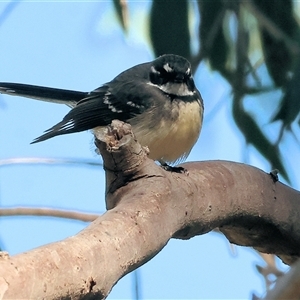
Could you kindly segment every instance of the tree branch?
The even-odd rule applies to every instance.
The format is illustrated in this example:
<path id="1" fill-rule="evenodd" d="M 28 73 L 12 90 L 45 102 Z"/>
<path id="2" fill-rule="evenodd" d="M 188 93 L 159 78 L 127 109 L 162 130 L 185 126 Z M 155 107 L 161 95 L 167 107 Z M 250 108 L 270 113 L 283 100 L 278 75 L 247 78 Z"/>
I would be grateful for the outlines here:
<path id="1" fill-rule="evenodd" d="M 114 122 L 105 135 L 98 138 L 97 144 L 103 157 L 106 174 L 106 199 L 109 210 L 77 235 L 60 242 L 50 244 L 10 258 L 4 256 L 0 262 L 0 293 L 4 299 L 13 298 L 42 298 L 53 299 L 63 297 L 79 298 L 84 296 L 97 299 L 105 298 L 113 286 L 121 277 L 145 263 L 158 253 L 172 237 L 185 239 L 208 232 L 217 227 L 233 242 L 241 245 L 252 246 L 259 251 L 273 253 L 279 256 L 287 263 L 293 263 L 300 254 L 300 234 L 299 213 L 300 193 L 279 182 L 274 182 L 270 175 L 256 168 L 242 164 L 223 161 L 212 161 L 183 164 L 189 174 L 179 174 L 165 171 L 146 157 L 146 153 L 134 139 L 129 126 Z"/>

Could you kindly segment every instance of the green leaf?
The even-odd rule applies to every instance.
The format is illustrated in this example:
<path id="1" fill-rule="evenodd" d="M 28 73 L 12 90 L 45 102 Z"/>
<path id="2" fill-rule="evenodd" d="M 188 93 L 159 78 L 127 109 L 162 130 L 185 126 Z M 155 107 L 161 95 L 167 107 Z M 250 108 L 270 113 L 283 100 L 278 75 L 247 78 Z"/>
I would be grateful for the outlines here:
<path id="1" fill-rule="evenodd" d="M 199 0 L 198 2 L 199 6 L 200 18 L 199 36 L 201 45 L 201 49 L 203 57 L 207 58 L 212 68 L 219 71 L 223 76 L 227 77 L 226 64 L 228 56 L 229 48 L 224 34 L 223 27 L 223 21 L 225 14 L 225 10 L 221 0 L 208 1 L 206 0 Z"/>
<path id="2" fill-rule="evenodd" d="M 296 66 L 293 77 L 291 78 L 287 84 L 285 93 L 281 101 L 281 106 L 279 110 L 273 119 L 273 121 L 280 120 L 284 121 L 283 122 L 284 127 L 289 127 L 299 114 L 300 112 L 300 97 L 299 99 L 300 91 L 300 59 Z"/>
<path id="3" fill-rule="evenodd" d="M 155 56 L 159 56 L 163 54 L 169 54 L 171 53 L 183 56 L 190 59 L 191 55 L 190 50 L 190 36 L 188 22 L 188 0 L 153 0 L 150 15 L 150 36 Z"/>
<path id="4" fill-rule="evenodd" d="M 120 23 L 124 31 L 126 32 L 128 28 L 128 11 L 127 4 L 126 0 L 113 0 L 114 7 L 118 17 Z"/>
<path id="5" fill-rule="evenodd" d="M 276 86 L 281 87 L 287 83 L 288 78 L 288 74 L 291 70 L 294 58 L 292 52 L 293 52 L 288 43 L 297 33 L 299 29 L 296 21 L 294 17 L 293 6 L 292 0 L 278 0 L 274 1 L 266 0 L 254 0 L 254 2 L 260 11 L 266 16 L 266 20 L 271 24 L 269 27 L 261 27 L 261 37 L 264 56 L 267 68 Z M 262 24 L 262 18 L 257 14 L 258 23 Z"/>
<path id="6" fill-rule="evenodd" d="M 246 140 L 246 142 L 251 144 L 269 161 L 271 165 L 271 169 L 278 169 L 281 176 L 289 182 L 289 178 L 285 168 L 280 154 L 278 148 L 274 145 L 267 139 L 263 133 L 260 128 L 251 116 L 246 112 L 244 110 L 241 106 L 239 100 L 234 99 L 233 106 L 233 116 L 237 125 L 242 132 Z"/>

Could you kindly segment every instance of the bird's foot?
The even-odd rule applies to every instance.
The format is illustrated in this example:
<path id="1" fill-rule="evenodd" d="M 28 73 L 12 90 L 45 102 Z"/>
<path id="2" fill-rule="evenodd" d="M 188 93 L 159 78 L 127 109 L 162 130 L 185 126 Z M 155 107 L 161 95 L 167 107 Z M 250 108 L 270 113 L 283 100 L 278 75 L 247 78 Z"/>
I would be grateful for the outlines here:
<path id="1" fill-rule="evenodd" d="M 171 172 L 173 172 L 181 174 L 187 174 L 188 176 L 188 170 L 182 167 L 172 166 L 171 166 L 164 162 L 159 162 L 161 163 L 161 167 L 165 170 Z"/>

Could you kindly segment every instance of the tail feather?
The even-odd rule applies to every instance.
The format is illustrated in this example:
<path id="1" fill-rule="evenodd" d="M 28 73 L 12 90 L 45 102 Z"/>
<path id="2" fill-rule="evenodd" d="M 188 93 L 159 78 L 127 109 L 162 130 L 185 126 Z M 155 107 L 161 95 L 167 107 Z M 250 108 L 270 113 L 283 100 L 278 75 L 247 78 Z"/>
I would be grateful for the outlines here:
<path id="1" fill-rule="evenodd" d="M 76 91 L 61 89 L 51 88 L 39 86 L 23 84 L 16 83 L 12 83 L 0 82 L 0 93 L 31 98 L 48 102 L 59 103 L 65 104 L 71 107 L 75 106 L 77 102 L 86 97 L 89 94 L 85 92 Z"/>
<path id="2" fill-rule="evenodd" d="M 69 120 L 63 119 L 63 120 L 52 127 L 44 131 L 44 134 L 34 139 L 30 144 L 38 143 L 39 142 L 44 141 L 53 137 L 65 134 L 72 133 L 80 131 L 81 130 L 77 130 L 74 126 L 74 122 L 73 120 Z"/>

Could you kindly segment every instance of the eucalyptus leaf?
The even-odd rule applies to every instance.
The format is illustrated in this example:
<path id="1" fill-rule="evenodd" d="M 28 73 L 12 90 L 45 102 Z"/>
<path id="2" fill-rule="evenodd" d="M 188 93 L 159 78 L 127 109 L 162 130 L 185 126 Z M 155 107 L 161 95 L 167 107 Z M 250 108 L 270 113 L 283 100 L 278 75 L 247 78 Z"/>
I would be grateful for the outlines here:
<path id="1" fill-rule="evenodd" d="M 123 30 L 126 32 L 128 28 L 128 14 L 127 1 L 125 0 L 113 0 L 114 7 L 119 21 L 121 25 Z"/>
<path id="2" fill-rule="evenodd" d="M 233 105 L 233 116 L 236 123 L 238 127 L 242 132 L 245 138 L 247 143 L 251 144 L 269 161 L 271 165 L 271 169 L 278 169 L 280 174 L 289 182 L 290 180 L 286 170 L 283 163 L 281 155 L 277 146 L 272 144 L 266 137 L 259 127 L 255 121 L 243 108 L 240 104 L 240 100 L 235 99 Z"/>
<path id="3" fill-rule="evenodd" d="M 191 55 L 190 44 L 190 39 L 188 11 L 189 0 L 153 0 L 150 15 L 150 33 L 151 41 L 155 56 L 159 56 L 163 54 L 168 54 L 173 53 L 190 59 Z"/>
<path id="4" fill-rule="evenodd" d="M 276 86 L 281 87 L 285 86 L 288 80 L 288 73 L 292 70 L 294 58 L 293 50 L 290 46 L 290 40 L 297 34 L 299 27 L 294 17 L 293 4 L 291 0 L 278 0 L 274 1 L 266 0 L 254 0 L 254 2 L 262 13 L 266 16 L 270 25 L 268 27 L 262 25 L 262 24 L 266 23 L 261 21 L 262 17 L 257 14 L 258 23 L 261 24 L 261 36 L 265 62 L 270 75 L 272 78 Z"/>
<path id="5" fill-rule="evenodd" d="M 198 1 L 199 6 L 200 18 L 199 33 L 199 37 L 201 45 L 201 49 L 203 57 L 207 59 L 211 67 L 227 77 L 226 74 L 226 60 L 227 62 L 229 48 L 224 34 L 223 27 L 223 22 L 225 15 L 225 8 L 224 8 L 221 0 L 212 1 L 202 0 Z"/>
<path id="6" fill-rule="evenodd" d="M 296 66 L 293 76 L 289 81 L 286 86 L 286 90 L 284 95 L 282 99 L 280 108 L 278 112 L 273 119 L 273 121 L 280 120 L 284 121 L 283 122 L 284 127 L 290 127 L 291 123 L 296 119 L 300 112 L 300 96 L 299 98 L 300 92 L 300 59 L 298 63 Z"/>

